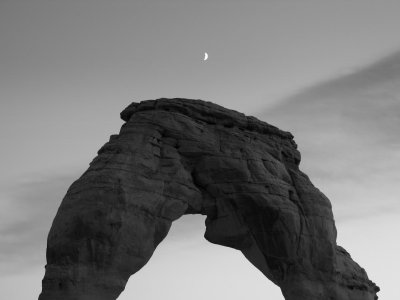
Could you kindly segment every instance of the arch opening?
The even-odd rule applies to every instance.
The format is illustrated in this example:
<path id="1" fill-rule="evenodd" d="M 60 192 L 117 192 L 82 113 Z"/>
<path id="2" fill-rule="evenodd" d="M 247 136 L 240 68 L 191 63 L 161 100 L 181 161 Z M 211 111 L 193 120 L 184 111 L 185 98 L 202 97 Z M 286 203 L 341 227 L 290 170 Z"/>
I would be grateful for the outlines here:
<path id="1" fill-rule="evenodd" d="M 204 239 L 205 216 L 199 215 L 184 215 L 173 223 L 167 236 L 154 252 L 150 261 L 138 272 L 131 277 L 125 289 L 118 298 L 118 300 L 126 300 L 137 299 L 144 300 L 165 299 L 186 300 L 221 299 L 240 300 L 250 298 L 254 300 L 284 300 L 280 288 L 265 277 L 259 270 L 249 263 L 240 251 L 231 248 L 213 244 Z"/>

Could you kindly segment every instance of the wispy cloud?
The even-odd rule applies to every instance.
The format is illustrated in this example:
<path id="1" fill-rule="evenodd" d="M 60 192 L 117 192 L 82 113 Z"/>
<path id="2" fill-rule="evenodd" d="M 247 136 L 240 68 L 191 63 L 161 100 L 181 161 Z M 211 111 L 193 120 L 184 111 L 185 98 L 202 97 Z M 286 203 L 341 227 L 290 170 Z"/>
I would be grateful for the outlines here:
<path id="1" fill-rule="evenodd" d="M 2 189 L 2 201 L 0 204 L 0 244 L 2 245 L 0 249 L 0 276 L 9 275 L 10 273 L 21 272 L 34 266 L 40 265 L 43 267 L 45 263 L 45 251 L 47 234 L 58 207 L 69 185 L 72 183 L 74 176 L 70 175 L 60 175 L 51 177 L 44 177 L 38 176 L 34 179 L 23 182 L 17 183 L 10 187 Z"/>
<path id="2" fill-rule="evenodd" d="M 400 210 L 398 199 L 400 192 L 400 141 L 398 131 L 400 127 L 400 52 L 372 65 L 341 77 L 313 86 L 286 99 L 258 116 L 258 117 L 293 133 L 303 157 L 301 167 L 311 178 L 317 187 L 327 194 L 333 203 L 336 219 L 341 222 L 348 220 L 386 214 L 398 214 Z M 58 176 L 42 176 L 20 183 L 2 190 L 2 199 L 0 206 L 0 269 L 4 270 L 0 275 L 8 274 L 32 266 L 43 266 L 45 262 L 46 237 L 57 209 L 68 187 L 79 174 L 56 175 Z M 175 242 L 188 239 L 194 235 L 201 235 L 205 228 L 201 219 L 194 222 L 188 217 L 183 219 L 178 231 L 172 230 L 169 240 Z"/>
<path id="3" fill-rule="evenodd" d="M 400 119 L 400 52 L 397 52 L 367 67 L 357 70 L 352 73 L 312 86 L 291 96 L 258 116 L 269 122 L 293 133 L 303 157 L 301 167 L 318 187 L 330 197 L 340 221 L 385 212 L 399 212 L 400 206 L 398 202 L 400 173 L 400 141 L 399 137 Z"/>

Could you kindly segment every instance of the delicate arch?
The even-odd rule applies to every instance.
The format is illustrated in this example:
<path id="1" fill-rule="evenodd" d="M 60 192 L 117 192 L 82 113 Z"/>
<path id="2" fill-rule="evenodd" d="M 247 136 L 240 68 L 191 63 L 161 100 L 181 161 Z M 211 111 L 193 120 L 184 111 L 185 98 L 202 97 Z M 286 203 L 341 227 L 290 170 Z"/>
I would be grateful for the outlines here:
<path id="1" fill-rule="evenodd" d="M 330 202 L 299 169 L 300 155 L 290 134 L 258 120 L 205 101 L 181 99 L 159 99 L 130 104 L 120 115 L 126 121 L 118 135 L 111 136 L 110 141 L 102 147 L 86 172 L 71 185 L 57 213 L 48 237 L 46 272 L 39 300 L 115 300 L 122 291 L 129 277 L 143 267 L 151 257 L 155 249 L 167 234 L 172 222 L 187 213 L 207 214 L 205 238 L 211 242 L 237 249 L 268 278 L 281 287 L 285 299 L 330 299 L 373 300 L 378 289 L 368 278 L 364 270 L 357 265 L 344 250 L 336 245 L 336 232 Z"/>

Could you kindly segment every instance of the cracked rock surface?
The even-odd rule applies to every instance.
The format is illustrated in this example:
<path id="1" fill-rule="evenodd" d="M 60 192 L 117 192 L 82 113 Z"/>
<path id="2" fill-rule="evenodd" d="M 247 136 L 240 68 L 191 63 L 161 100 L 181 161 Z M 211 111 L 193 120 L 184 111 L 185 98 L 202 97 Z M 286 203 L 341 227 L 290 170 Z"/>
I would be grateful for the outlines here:
<path id="1" fill-rule="evenodd" d="M 280 287 L 285 298 L 291 300 L 374 300 L 379 289 L 367 276 L 365 272 L 336 241 L 336 230 L 330 202 L 299 169 L 300 154 L 291 134 L 259 120 L 205 101 L 175 98 L 150 100 L 130 104 L 120 115 L 125 122 L 118 135 L 113 135 L 100 150 L 87 171 L 71 185 L 57 212 L 48 237 L 46 271 L 39 300 L 114 300 L 122 292 L 129 277 L 138 271 L 148 262 L 157 246 L 167 235 L 172 222 L 185 214 L 202 214 L 207 216 L 205 238 L 210 242 L 240 250 L 250 262 L 268 278 Z"/>

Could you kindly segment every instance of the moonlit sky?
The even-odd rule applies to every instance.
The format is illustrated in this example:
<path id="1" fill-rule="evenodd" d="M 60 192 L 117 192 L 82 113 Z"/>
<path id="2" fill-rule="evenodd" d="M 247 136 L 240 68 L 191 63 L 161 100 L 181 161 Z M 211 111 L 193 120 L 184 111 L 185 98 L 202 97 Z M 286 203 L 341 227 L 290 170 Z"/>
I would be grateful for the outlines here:
<path id="1" fill-rule="evenodd" d="M 294 134 L 303 158 L 300 167 L 331 200 L 338 229 L 338 243 L 346 248 L 381 288 L 380 299 L 400 299 L 398 284 L 400 237 L 400 135 L 400 1 L 372 0 L 213 0 L 133 0 L 128 1 L 82 0 L 0 0 L 0 137 L 2 142 L 0 162 L 0 289 L 7 300 L 38 299 L 44 274 L 46 237 L 57 208 L 69 185 L 85 171 L 96 152 L 123 125 L 118 113 L 131 102 L 162 97 L 183 97 L 208 100 L 262 119 Z M 208 243 L 204 238 L 204 216 L 186 216 L 174 223 L 170 233 L 146 266 L 131 278 L 120 299 L 228 299 L 237 300 L 245 298 L 283 300 L 280 290 L 270 282 L 237 251 Z M 209 59 L 203 62 L 204 52 L 209 53 Z"/>

